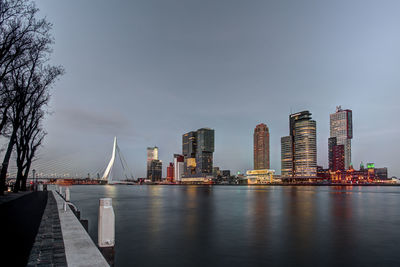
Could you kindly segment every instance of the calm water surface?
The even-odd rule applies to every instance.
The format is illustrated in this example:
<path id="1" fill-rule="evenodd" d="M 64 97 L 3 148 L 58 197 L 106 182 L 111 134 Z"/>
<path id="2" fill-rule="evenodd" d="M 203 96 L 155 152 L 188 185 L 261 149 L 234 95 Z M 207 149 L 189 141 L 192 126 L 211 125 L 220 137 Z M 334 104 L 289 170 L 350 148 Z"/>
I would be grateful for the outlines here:
<path id="1" fill-rule="evenodd" d="M 324 266 L 400 266 L 400 187 L 310 187 L 216 186 L 141 186 L 110 185 L 106 186 L 71 186 L 71 201 L 80 208 L 82 219 L 89 219 L 89 234 L 97 244 L 97 231 L 98 199 L 104 197 L 112 197 L 116 219 L 115 266 Z"/>

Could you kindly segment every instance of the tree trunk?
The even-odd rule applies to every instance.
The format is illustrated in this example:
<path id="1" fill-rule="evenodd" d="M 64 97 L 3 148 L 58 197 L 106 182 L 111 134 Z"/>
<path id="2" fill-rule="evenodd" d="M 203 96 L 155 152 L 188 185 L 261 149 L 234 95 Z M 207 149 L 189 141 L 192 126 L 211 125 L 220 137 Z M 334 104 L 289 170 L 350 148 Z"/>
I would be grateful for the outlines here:
<path id="1" fill-rule="evenodd" d="M 18 168 L 17 173 L 16 181 L 13 192 L 18 192 L 21 188 L 21 181 L 23 180 L 22 169 Z"/>
<path id="2" fill-rule="evenodd" d="M 4 195 L 6 179 L 8 168 L 8 167 L 12 152 L 15 143 L 17 128 L 16 130 L 16 126 L 13 130 L 7 149 L 7 150 L 4 157 L 0 174 L 0 195 Z"/>
<path id="3" fill-rule="evenodd" d="M 26 184 L 27 180 L 27 176 L 23 175 L 21 179 L 21 191 L 26 191 L 27 189 Z"/>
<path id="4" fill-rule="evenodd" d="M 31 160 L 29 159 L 26 160 L 29 162 L 27 162 L 24 174 L 22 176 L 21 184 L 22 182 L 21 189 L 22 191 L 26 191 L 26 184 L 29 173 L 30 168 L 31 164 Z"/>
<path id="5" fill-rule="evenodd" d="M 8 119 L 7 115 L 7 111 L 6 109 L 3 113 L 3 115 L 2 119 L 0 123 L 0 136 L 3 132 L 3 128 L 4 128 L 6 124 Z"/>

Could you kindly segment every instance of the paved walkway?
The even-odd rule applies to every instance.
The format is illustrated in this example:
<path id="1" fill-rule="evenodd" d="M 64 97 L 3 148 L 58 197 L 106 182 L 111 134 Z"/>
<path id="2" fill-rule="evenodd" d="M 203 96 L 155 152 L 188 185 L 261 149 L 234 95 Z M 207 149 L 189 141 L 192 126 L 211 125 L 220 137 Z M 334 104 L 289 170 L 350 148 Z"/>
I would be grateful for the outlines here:
<path id="1" fill-rule="evenodd" d="M 65 253 L 68 266 L 91 267 L 95 266 L 98 267 L 105 266 L 103 267 L 110 266 L 105 259 L 72 211 L 68 205 L 66 211 L 64 211 L 63 206 L 64 200 L 57 193 L 53 193 L 57 203 L 58 213 L 60 220 L 61 226 L 65 249 Z"/>
<path id="2" fill-rule="evenodd" d="M 0 204 L 1 204 L 14 200 L 27 194 L 33 193 L 30 191 L 21 191 L 17 193 L 9 192 L 5 192 L 5 195 L 1 196 L 0 197 Z"/>
<path id="3" fill-rule="evenodd" d="M 47 205 L 43 214 L 42 219 L 36 239 L 30 254 L 28 266 L 67 266 L 65 251 L 61 228 L 60 221 L 57 208 L 57 204 L 52 192 L 49 192 L 48 195 Z"/>
<path id="4" fill-rule="evenodd" d="M 11 263 L 3 266 L 26 266 L 41 220 L 47 201 L 48 192 L 33 192 L 13 200 L 0 204 L 0 223 L 1 239 L 3 244 L 0 253 L 0 257 L 3 263 L 7 262 Z"/>

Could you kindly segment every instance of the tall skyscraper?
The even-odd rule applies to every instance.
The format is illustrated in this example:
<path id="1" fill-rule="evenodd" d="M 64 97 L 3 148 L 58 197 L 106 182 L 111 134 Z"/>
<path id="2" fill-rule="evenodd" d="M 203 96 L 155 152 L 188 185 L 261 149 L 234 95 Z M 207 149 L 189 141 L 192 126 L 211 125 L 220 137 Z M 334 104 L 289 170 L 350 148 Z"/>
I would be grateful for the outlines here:
<path id="1" fill-rule="evenodd" d="M 184 174 L 185 176 L 195 174 L 196 172 L 196 161 L 197 139 L 197 133 L 196 131 L 192 131 L 183 135 L 182 140 L 182 153 L 184 157 Z"/>
<path id="2" fill-rule="evenodd" d="M 182 140 L 182 150 L 184 158 L 184 176 L 199 175 L 212 174 L 213 164 L 214 140 L 214 130 L 209 128 L 201 128 L 200 130 L 194 131 L 189 132 L 183 135 Z"/>
<path id="3" fill-rule="evenodd" d="M 148 147 L 147 150 L 147 179 L 149 179 L 152 181 L 160 181 L 162 176 L 162 163 L 158 158 L 158 147 L 154 146 L 156 147 Z"/>
<path id="4" fill-rule="evenodd" d="M 316 122 L 311 118 L 311 114 L 308 110 L 289 115 L 289 120 L 290 136 L 282 137 L 281 140 L 281 164 L 282 176 L 299 178 L 304 177 L 316 177 L 317 173 L 317 158 L 316 135 Z"/>
<path id="5" fill-rule="evenodd" d="M 214 130 L 209 128 L 202 128 L 197 131 L 197 140 L 196 163 L 196 174 L 207 174 L 212 175 L 213 169 L 213 163 L 214 141 Z"/>
<path id="6" fill-rule="evenodd" d="M 160 160 L 151 160 L 150 164 L 148 168 L 147 175 L 147 179 L 151 180 L 152 182 L 161 181 L 162 177 L 162 161 Z"/>
<path id="7" fill-rule="evenodd" d="M 281 138 L 281 176 L 284 177 L 292 177 L 293 175 L 293 155 L 292 140 L 291 136 L 286 136 Z"/>
<path id="8" fill-rule="evenodd" d="M 352 111 L 348 109 L 344 110 L 339 106 L 338 106 L 335 113 L 330 114 L 330 138 L 336 137 L 336 145 L 344 145 L 344 163 L 345 169 L 348 169 L 351 163 L 351 140 L 353 137 L 352 114 Z M 330 157 L 329 161 L 331 162 L 331 156 L 332 158 L 331 152 L 328 153 Z M 330 152 L 332 147 L 329 147 Z M 331 164 L 330 167 L 331 169 Z"/>
<path id="9" fill-rule="evenodd" d="M 270 160 L 269 137 L 269 130 L 266 124 L 260 123 L 262 124 L 258 124 L 254 130 L 253 138 L 254 154 L 254 168 L 255 170 L 264 169 L 270 169 Z"/>
<path id="10" fill-rule="evenodd" d="M 158 160 L 158 147 L 156 146 L 154 147 L 147 147 L 147 162 L 150 162 L 152 160 Z"/>

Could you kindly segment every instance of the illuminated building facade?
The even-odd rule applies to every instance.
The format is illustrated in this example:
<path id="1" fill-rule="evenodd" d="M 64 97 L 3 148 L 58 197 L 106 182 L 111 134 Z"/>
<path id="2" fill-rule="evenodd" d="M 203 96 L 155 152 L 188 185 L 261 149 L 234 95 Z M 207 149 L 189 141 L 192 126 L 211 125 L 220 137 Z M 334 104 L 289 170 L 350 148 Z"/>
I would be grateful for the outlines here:
<path id="1" fill-rule="evenodd" d="M 169 164 L 169 166 L 167 166 L 167 178 L 166 176 L 167 181 L 172 182 L 174 181 L 174 165 L 171 161 Z"/>
<path id="2" fill-rule="evenodd" d="M 152 160 L 158 160 L 158 147 L 156 146 L 154 147 L 148 147 L 147 150 L 147 160 L 148 162 Z"/>
<path id="3" fill-rule="evenodd" d="M 214 141 L 214 137 L 215 133 L 213 129 L 207 128 L 201 128 L 196 131 L 192 131 L 187 133 L 183 135 L 182 140 L 182 150 L 184 158 L 184 176 L 199 176 L 212 175 L 213 171 L 213 163 Z"/>
<path id="4" fill-rule="evenodd" d="M 190 175 L 192 175 L 196 173 L 196 161 L 197 139 L 197 133 L 196 131 L 192 131 L 183 135 L 182 140 L 182 153 L 184 157 L 184 174 L 185 176 Z"/>
<path id="5" fill-rule="evenodd" d="M 161 176 L 162 172 L 161 167 L 162 169 L 162 163 L 158 158 L 158 147 L 154 146 L 156 147 L 147 147 L 147 179 L 149 179 L 153 181 L 157 181 L 161 180 Z"/>
<path id="6" fill-rule="evenodd" d="M 334 145 L 332 149 L 332 158 L 333 156 L 332 163 L 332 170 L 334 171 L 341 170 L 345 170 L 345 152 L 344 145 Z"/>
<path id="7" fill-rule="evenodd" d="M 387 168 L 375 168 L 375 163 L 368 163 L 366 169 L 361 162 L 360 170 L 356 170 L 350 165 L 349 169 L 344 170 L 339 170 L 335 171 L 329 170 L 330 178 L 331 182 L 334 183 L 359 184 L 368 183 L 394 183 L 388 177 L 387 172 Z"/>
<path id="8" fill-rule="evenodd" d="M 262 124 L 258 124 L 254 130 L 253 139 L 254 161 L 254 169 L 256 170 L 265 169 L 269 169 L 270 167 L 270 159 L 269 136 L 269 130 L 266 124 L 260 123 Z"/>
<path id="9" fill-rule="evenodd" d="M 352 111 L 348 109 L 344 110 L 339 106 L 338 106 L 335 113 L 330 114 L 330 138 L 336 137 L 336 145 L 344 145 L 344 161 L 345 169 L 349 169 L 351 162 L 351 140 L 353 137 L 352 113 Z M 331 147 L 329 147 L 329 151 L 331 151 Z M 333 156 L 330 153 L 329 156 Z"/>
<path id="10" fill-rule="evenodd" d="M 281 138 L 281 155 L 282 177 L 303 178 L 311 178 L 317 176 L 317 158 L 316 135 L 316 122 L 311 118 L 311 114 L 308 110 L 289 115 L 289 120 L 290 136 L 288 136 Z"/>
<path id="11" fill-rule="evenodd" d="M 261 169 L 257 170 L 248 170 L 246 173 L 247 183 L 250 184 L 264 184 L 273 183 L 274 181 L 273 179 L 275 171 L 274 170 L 264 169 Z"/>

